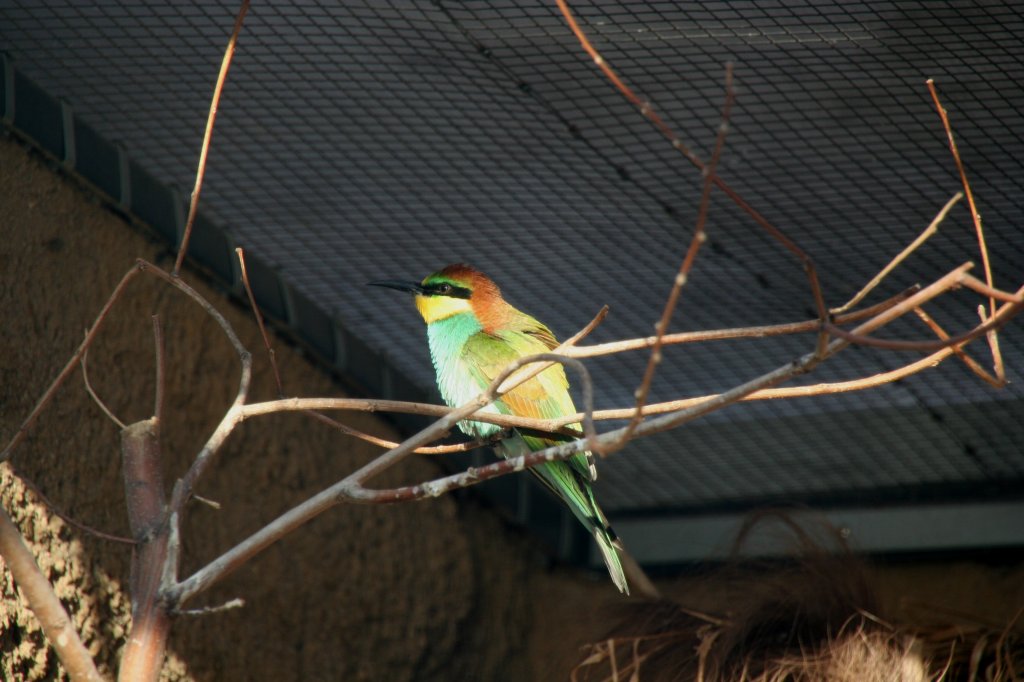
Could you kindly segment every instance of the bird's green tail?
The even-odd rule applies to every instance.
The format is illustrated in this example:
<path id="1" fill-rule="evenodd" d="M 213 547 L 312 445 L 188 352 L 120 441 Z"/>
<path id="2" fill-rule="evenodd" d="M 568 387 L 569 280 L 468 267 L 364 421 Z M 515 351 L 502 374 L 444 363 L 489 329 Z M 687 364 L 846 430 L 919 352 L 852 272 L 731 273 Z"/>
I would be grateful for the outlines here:
<path id="1" fill-rule="evenodd" d="M 624 547 L 608 523 L 597 504 L 589 485 L 586 485 L 585 490 L 592 509 L 597 514 L 586 519 L 580 519 L 591 531 L 598 546 L 613 582 L 622 593 L 629 595 L 629 588 L 620 558 L 620 552 L 624 552 Z"/>
<path id="2" fill-rule="evenodd" d="M 594 528 L 593 533 L 595 539 L 601 552 L 611 578 L 616 587 L 625 595 L 629 595 L 629 587 L 624 573 L 619 554 L 623 549 L 620 541 L 614 535 L 609 526 L 604 528 Z"/>
<path id="3" fill-rule="evenodd" d="M 554 461 L 534 467 L 530 471 L 561 499 L 565 502 L 574 515 L 593 536 L 599 548 L 613 582 L 620 591 L 628 595 L 629 590 L 619 553 L 625 551 L 621 542 L 615 534 L 597 503 L 590 483 L 580 472 L 565 461 Z M 505 457 L 514 457 L 540 448 L 531 448 L 528 442 L 517 433 L 498 445 L 497 450 Z"/>

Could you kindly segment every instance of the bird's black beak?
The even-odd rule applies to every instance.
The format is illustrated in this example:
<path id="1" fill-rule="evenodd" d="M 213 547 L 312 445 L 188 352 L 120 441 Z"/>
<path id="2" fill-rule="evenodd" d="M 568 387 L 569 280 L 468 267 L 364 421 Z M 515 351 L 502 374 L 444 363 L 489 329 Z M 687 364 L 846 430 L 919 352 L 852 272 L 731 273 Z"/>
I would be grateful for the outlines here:
<path id="1" fill-rule="evenodd" d="M 369 282 L 368 285 L 382 287 L 419 294 L 425 293 L 424 289 L 421 284 L 415 282 L 411 282 L 395 280 L 381 280 Z"/>

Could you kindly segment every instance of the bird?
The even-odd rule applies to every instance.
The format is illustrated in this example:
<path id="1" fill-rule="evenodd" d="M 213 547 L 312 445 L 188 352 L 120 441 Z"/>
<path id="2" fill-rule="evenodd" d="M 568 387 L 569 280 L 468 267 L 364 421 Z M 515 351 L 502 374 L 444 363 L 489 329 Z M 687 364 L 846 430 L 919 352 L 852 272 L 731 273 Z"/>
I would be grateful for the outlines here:
<path id="1" fill-rule="evenodd" d="M 522 357 L 551 351 L 559 345 L 549 327 L 506 302 L 494 281 L 479 270 L 458 262 L 429 275 L 421 281 L 377 280 L 368 284 L 415 294 L 415 305 L 426 324 L 429 348 L 441 397 L 449 407 L 458 407 L 477 397 L 509 364 Z M 596 541 L 614 585 L 624 594 L 630 594 L 622 562 L 625 550 L 599 506 L 591 488 L 598 475 L 592 455 L 584 451 L 564 460 L 541 463 L 529 470 L 566 505 Z M 556 363 L 503 395 L 480 411 L 535 418 L 556 418 L 577 413 L 563 366 Z M 524 433 L 515 429 L 494 448 L 504 458 L 512 458 L 565 442 L 570 438 Z M 461 421 L 458 428 L 473 438 L 490 439 L 503 431 L 499 426 L 476 421 Z"/>

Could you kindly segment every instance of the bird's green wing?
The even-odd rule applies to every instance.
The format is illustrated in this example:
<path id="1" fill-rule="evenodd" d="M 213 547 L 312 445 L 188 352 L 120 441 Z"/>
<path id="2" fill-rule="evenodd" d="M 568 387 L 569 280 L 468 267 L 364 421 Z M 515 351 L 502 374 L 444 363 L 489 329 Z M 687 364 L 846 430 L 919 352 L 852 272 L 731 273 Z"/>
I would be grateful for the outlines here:
<path id="1" fill-rule="evenodd" d="M 470 338 L 463 348 L 463 360 L 483 389 L 512 362 L 521 357 L 549 351 L 557 342 L 546 327 L 535 321 L 536 328 L 527 330 L 508 330 L 492 335 L 481 331 Z M 541 419 L 550 419 L 577 413 L 568 388 L 568 383 L 563 366 L 555 364 L 502 396 L 494 405 L 502 413 Z M 595 472 L 588 454 L 578 454 L 568 459 L 567 463 L 588 481 L 595 479 Z M 532 452 L 569 440 L 565 438 L 522 435 Z"/>
<path id="2" fill-rule="evenodd" d="M 619 555 L 623 547 L 609 526 L 595 499 L 590 483 L 596 475 L 589 453 L 581 453 L 563 461 L 547 462 L 531 469 L 532 473 L 565 502 L 574 515 L 593 536 L 599 547 L 613 581 L 620 590 L 628 594 L 629 590 Z M 463 360 L 482 390 L 511 363 L 520 357 L 545 352 L 556 346 L 557 342 L 546 327 L 529 318 L 535 324 L 526 329 L 507 330 L 493 335 L 481 331 L 470 337 L 463 348 Z M 505 394 L 494 404 L 501 413 L 548 419 L 575 413 L 576 409 L 568 391 L 568 383 L 563 367 L 555 364 Z M 505 456 L 512 457 L 543 449 L 560 442 L 560 438 L 526 435 L 518 432 L 501 443 L 499 448 Z"/>

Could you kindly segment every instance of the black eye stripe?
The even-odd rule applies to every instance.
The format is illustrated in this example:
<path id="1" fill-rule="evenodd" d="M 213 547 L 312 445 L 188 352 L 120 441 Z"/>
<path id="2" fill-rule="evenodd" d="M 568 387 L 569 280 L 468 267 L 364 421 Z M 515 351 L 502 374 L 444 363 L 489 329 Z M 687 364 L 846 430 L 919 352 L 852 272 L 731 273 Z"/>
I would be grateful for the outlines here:
<path id="1" fill-rule="evenodd" d="M 472 293 L 470 289 L 451 284 L 447 282 L 440 282 L 424 286 L 425 293 L 434 296 L 443 296 L 455 298 L 469 299 Z"/>

